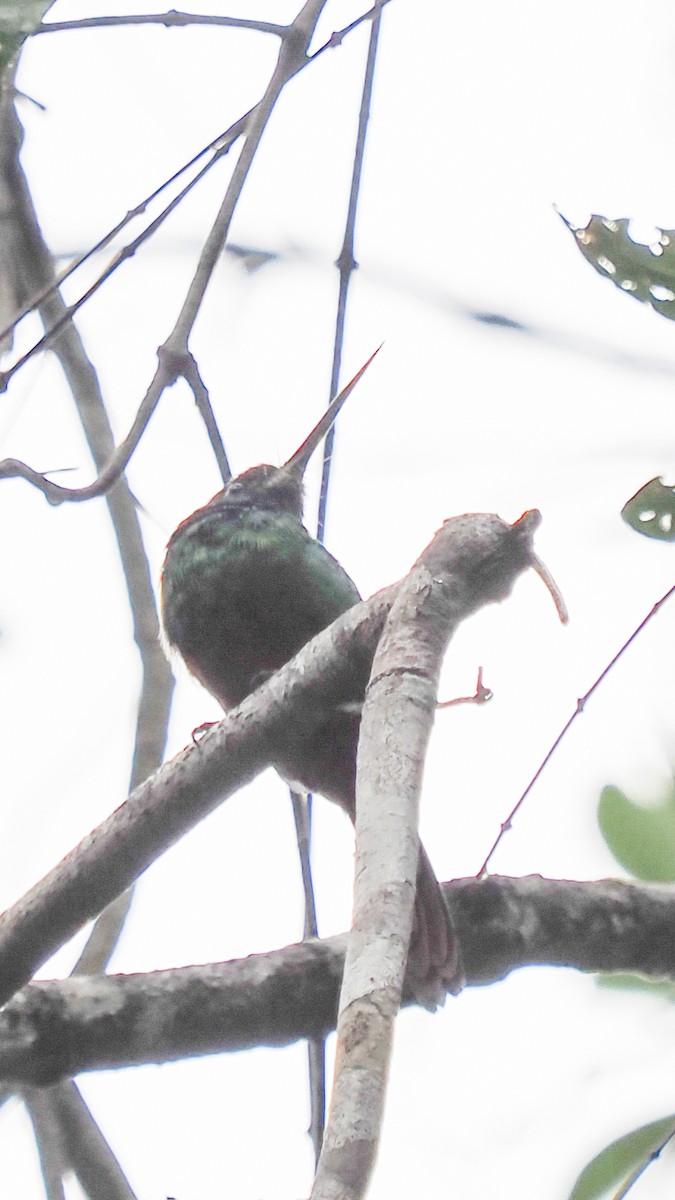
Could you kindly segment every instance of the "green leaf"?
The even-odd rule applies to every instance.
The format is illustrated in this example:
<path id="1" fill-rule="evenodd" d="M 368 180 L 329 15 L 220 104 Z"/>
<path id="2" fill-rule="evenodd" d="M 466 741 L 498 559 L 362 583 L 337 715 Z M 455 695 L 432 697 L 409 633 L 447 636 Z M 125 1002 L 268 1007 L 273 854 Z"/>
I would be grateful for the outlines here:
<path id="1" fill-rule="evenodd" d="M 622 510 L 622 517 L 634 530 L 646 536 L 666 541 L 675 541 L 675 488 L 664 484 L 661 477 L 656 477 L 647 483 L 627 502 Z"/>
<path id="2" fill-rule="evenodd" d="M 675 880 L 675 796 L 672 787 L 658 805 L 646 807 L 633 803 L 617 787 L 609 786 L 602 790 L 598 806 L 598 822 L 606 843 L 620 864 L 639 879 L 654 882 L 671 882 Z"/>
<path id="3" fill-rule="evenodd" d="M 560 214 L 567 228 L 571 231 L 582 254 L 598 273 L 610 280 L 625 293 L 652 306 L 655 311 L 671 319 L 675 319 L 675 230 L 658 230 L 659 239 L 650 245 L 637 244 L 628 234 L 629 218 L 612 220 L 600 215 L 593 215 L 586 227 L 578 228 Z"/>
<path id="4" fill-rule="evenodd" d="M 631 1174 L 651 1157 L 675 1129 L 675 1114 L 650 1123 L 616 1140 L 599 1153 L 584 1169 L 579 1176 L 568 1200 L 598 1200 L 628 1180 Z"/>

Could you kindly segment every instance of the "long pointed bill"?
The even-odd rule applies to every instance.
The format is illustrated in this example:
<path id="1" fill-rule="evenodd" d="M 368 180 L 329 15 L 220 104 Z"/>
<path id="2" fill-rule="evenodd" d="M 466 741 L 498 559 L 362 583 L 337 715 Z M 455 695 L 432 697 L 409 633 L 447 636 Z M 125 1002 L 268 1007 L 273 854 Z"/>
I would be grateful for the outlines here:
<path id="1" fill-rule="evenodd" d="M 380 345 L 351 380 L 332 401 L 325 413 L 311 432 L 292 456 L 284 465 L 284 470 L 302 475 L 312 454 L 334 423 L 341 408 L 367 369 L 382 347 Z"/>

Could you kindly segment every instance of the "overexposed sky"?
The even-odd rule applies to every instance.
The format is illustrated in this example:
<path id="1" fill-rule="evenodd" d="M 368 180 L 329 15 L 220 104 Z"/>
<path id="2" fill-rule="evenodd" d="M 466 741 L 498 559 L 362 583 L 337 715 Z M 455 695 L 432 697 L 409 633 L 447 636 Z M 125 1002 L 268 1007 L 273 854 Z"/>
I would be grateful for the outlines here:
<path id="1" fill-rule="evenodd" d="M 595 212 L 675 227 L 675 163 L 667 145 L 675 94 L 675 11 L 667 3 L 534 4 L 453 6 L 394 0 L 385 8 L 357 230 L 358 260 L 347 323 L 345 379 L 383 339 L 385 347 L 340 419 L 326 541 L 367 595 L 405 572 L 445 517 L 463 511 L 496 511 L 508 521 L 537 506 L 545 517 L 536 545 L 566 594 L 572 622 L 563 630 L 537 578 L 522 579 L 508 603 L 477 615 L 450 647 L 441 689 L 445 697 L 471 689 L 479 663 L 496 695 L 490 706 L 439 713 L 430 754 L 422 820 L 424 840 L 441 878 L 476 872 L 499 826 L 582 693 L 673 578 L 673 549 L 638 537 L 619 520 L 620 507 L 649 477 L 674 472 L 675 327 L 600 279 L 580 257 L 553 205 L 575 220 Z M 583 1164 L 614 1136 L 673 1110 L 672 1011 L 661 1001 L 600 991 L 591 980 L 552 970 L 526 970 L 494 988 L 469 990 L 437 1016 L 407 1011 L 400 1020 L 383 1146 L 370 1194 L 374 1200 L 440 1193 L 455 1183 L 463 1197 L 565 1197 Z M 51 508 L 22 481 L 0 486 L 4 571 L 0 598 L 5 834 L 0 851 L 0 905 L 11 903 L 125 797 L 140 675 L 103 502 Z M 234 468 L 287 458 L 326 403 L 340 250 L 368 32 L 364 26 L 292 82 L 279 103 L 235 217 L 233 239 L 280 255 L 254 274 L 228 258 L 219 265 L 192 341 Z M 260 97 L 276 57 L 276 40 L 245 31 L 154 28 L 54 34 L 36 39 L 25 51 L 18 85 L 47 109 L 22 103 L 26 166 L 45 233 L 57 254 L 81 251 Z M 298 1199 L 312 1178 L 303 1046 L 84 1077 L 82 1088 L 142 1200 Z M 268 774 L 220 809 L 146 873 L 112 968 L 125 972 L 227 958 L 287 944 L 302 933 L 301 895 L 290 809 L 284 787 Z M 492 864 L 496 871 L 591 879 L 618 872 L 595 826 L 599 788 L 612 781 L 646 801 L 668 782 L 673 748 L 671 673 L 675 616 L 665 609 L 593 700 L 538 785 Z M 120 269 L 77 319 L 97 368 L 118 438 L 126 433 L 175 318 L 232 167 L 222 162 L 152 242 Z M 219 488 L 218 475 L 186 387 L 168 391 L 129 470 L 156 579 L 171 529 Z M 18 373 L 0 407 L 0 451 L 42 468 L 71 467 L 68 483 L 91 479 L 91 466 L 56 365 L 47 355 Z M 322 932 L 345 928 L 350 912 L 351 831 L 343 814 L 318 801 L 314 858 Z M 41 1195 L 20 1109 L 0 1110 L 0 1162 L 24 1200 Z M 218 715 L 217 705 L 180 671 L 168 753 L 185 746 L 193 726 Z M 210 2 L 198 11 L 286 21 L 295 5 Z M 636 1200 L 671 1196 L 673 1173 L 666 1157 L 635 1188 Z M 143 11 L 143 5 L 55 3 L 52 18 Z M 537 329 L 535 337 L 469 320 L 466 310 L 497 311 Z M 359 13 L 358 4 L 328 3 L 317 44 Z M 68 971 L 76 950 L 68 947 L 44 974 Z M 308 495 L 308 524 L 315 510 L 315 476 Z"/>

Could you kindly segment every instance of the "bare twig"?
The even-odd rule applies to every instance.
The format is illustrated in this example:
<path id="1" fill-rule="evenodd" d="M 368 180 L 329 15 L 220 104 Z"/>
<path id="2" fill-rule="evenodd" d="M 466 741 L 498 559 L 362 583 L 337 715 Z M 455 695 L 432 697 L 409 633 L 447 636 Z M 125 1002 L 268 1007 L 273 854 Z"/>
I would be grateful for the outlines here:
<path id="1" fill-rule="evenodd" d="M 302 876 L 304 899 L 304 925 L 303 938 L 315 938 L 318 933 L 317 918 L 314 893 L 309 858 L 311 839 L 311 810 L 302 802 L 305 798 L 302 794 L 290 789 L 291 797 Z"/>
<path id="2" fill-rule="evenodd" d="M 225 447 L 220 434 L 211 404 L 208 390 L 201 376 L 197 362 L 193 355 L 189 354 L 183 368 L 183 375 L 193 393 L 196 405 L 204 423 L 223 483 L 227 482 L 231 476 L 231 471 Z"/>
<path id="3" fill-rule="evenodd" d="M 0 391 L 5 391 L 14 375 L 37 354 L 53 345 L 60 332 L 71 323 L 73 318 L 82 307 L 116 271 L 122 263 L 133 257 L 144 242 L 158 230 L 166 219 L 206 174 L 218 159 L 231 148 L 239 134 L 233 134 L 224 147 L 219 146 L 211 158 L 189 181 L 152 221 L 126 246 L 116 253 L 103 271 L 76 301 L 67 306 L 63 305 L 63 312 L 53 326 L 10 367 L 0 372 Z M 61 276 L 61 282 L 78 266 L 88 258 L 91 252 L 87 252 L 73 266 Z M 54 283 L 50 288 L 44 289 L 39 294 L 50 296 L 57 290 Z M 0 334 L 0 338 L 13 329 L 20 316 Z M 21 317 L 34 306 L 34 300 L 22 310 Z M 62 499 L 73 499 L 75 496 L 63 496 Z"/>
<path id="4" fill-rule="evenodd" d="M 577 702 L 575 709 L 557 736 L 523 792 L 500 827 L 499 832 L 477 874 L 478 878 L 486 874 L 489 864 L 504 836 L 512 827 L 513 820 L 519 811 L 546 767 L 573 724 L 583 711 L 587 702 L 604 681 L 612 669 L 659 610 L 675 593 L 674 584 L 656 603 L 630 635 L 602 671 L 588 690 Z"/>
<path id="5" fill-rule="evenodd" d="M 325 1034 L 308 1039 L 307 1047 L 308 1057 L 308 1068 L 310 1103 L 310 1120 L 309 1133 L 313 1148 L 315 1168 L 318 1164 L 322 1147 L 325 1128 L 326 1094 L 326 1067 Z"/>
<path id="6" fill-rule="evenodd" d="M 60 288 L 63 283 L 81 266 L 111 243 L 130 222 L 141 216 L 158 196 L 209 152 L 215 151 L 208 164 L 190 182 L 180 194 L 179 199 L 184 198 L 195 184 L 218 159 L 228 152 L 245 130 L 247 120 L 250 115 L 250 110 L 204 147 L 128 212 L 90 248 L 80 254 L 51 281 L 22 304 L 10 323 L 0 330 L 0 344 L 11 334 L 20 320 Z M 104 277 L 108 278 L 117 265 L 135 251 L 130 248 L 120 254 L 107 269 Z M 158 219 L 160 224 L 175 207 L 173 203 L 165 208 Z M 150 232 L 147 228 L 136 242 L 135 250 Z M 92 292 L 85 294 L 84 299 L 88 299 Z M 33 347 L 31 353 L 35 353 L 38 347 Z M 44 348 L 42 343 L 38 343 L 39 348 Z M 157 227 L 153 223 L 152 232 Z"/>
<path id="7" fill-rule="evenodd" d="M 104 16 L 40 23 L 32 32 L 32 36 L 50 33 L 87 29 L 160 24 L 166 27 L 184 27 L 192 25 L 203 25 L 235 28 L 270 34 L 283 37 L 287 29 L 285 25 L 250 19 L 224 16 L 206 15 L 173 10 L 165 13 L 109 16 Z"/>
<path id="8" fill-rule="evenodd" d="M 191 359 L 188 340 L 207 287 L 223 248 L 235 209 L 261 138 L 275 104 L 284 86 L 308 62 L 307 49 L 325 0 L 306 0 L 294 22 L 287 27 L 273 75 L 262 99 L 251 112 L 246 125 L 245 142 L 232 174 L 223 202 L 204 245 L 196 270 L 174 328 L 158 353 L 158 367 L 127 437 L 110 458 L 106 467 L 92 484 L 80 489 L 63 487 L 54 483 L 32 468 L 15 460 L 5 460 L 0 466 L 0 478 L 24 478 L 39 488 L 52 503 L 90 499 L 105 492 L 124 470 L 163 393 L 189 366 Z M 62 318 L 67 325 L 80 300 Z M 55 335 L 52 329 L 48 337 Z"/>
<path id="9" fill-rule="evenodd" d="M 354 243 L 359 194 L 366 140 L 381 20 L 381 10 L 386 0 L 378 0 L 373 10 L 373 16 L 360 110 L 347 215 L 342 247 L 336 263 L 339 273 L 339 288 L 330 385 L 330 397 L 337 394 L 339 383 L 350 280 L 357 265 L 354 255 Z M 335 436 L 335 424 L 326 435 L 317 521 L 317 539 L 324 540 L 330 472 Z"/>
<path id="10" fill-rule="evenodd" d="M 165 389 L 189 368 L 191 358 L 187 341 L 205 290 L 227 235 L 232 215 L 258 143 L 277 97 L 288 79 L 345 36 L 377 10 L 370 10 L 334 36 L 310 57 L 305 51 L 322 7 L 318 0 L 307 0 L 293 24 L 286 28 L 277 66 L 265 95 L 258 105 L 231 127 L 224 148 L 220 138 L 216 155 L 182 191 L 147 229 L 115 258 L 100 280 L 95 282 L 77 302 L 61 311 L 43 339 L 6 372 L 0 374 L 0 388 L 5 387 L 14 372 L 39 350 L 44 348 L 72 322 L 72 316 L 119 264 L 133 253 L 212 164 L 246 127 L 246 140 L 218 216 L 204 248 L 197 270 L 176 326 L 159 352 L 158 368 L 138 411 L 128 435 L 109 459 L 96 480 L 82 488 L 69 488 L 58 485 L 28 464 L 9 458 L 0 463 L 0 478 L 23 478 L 41 491 L 51 503 L 87 500 L 105 493 L 124 471 Z M 44 284 L 39 294 L 44 295 Z"/>
<path id="11" fill-rule="evenodd" d="M 179 202 L 220 156 L 228 152 L 232 145 L 245 131 L 254 109 L 250 109 L 239 118 L 226 130 L 210 142 L 131 210 L 91 248 L 82 254 L 59 275 L 58 279 L 44 290 L 23 303 L 12 321 L 0 330 L 0 346 L 7 341 L 17 323 L 51 293 L 81 265 L 111 242 L 129 222 L 143 213 L 155 198 L 210 151 L 216 152 L 208 163 L 177 198 Z M 333 34 L 318 50 L 303 60 L 297 70 L 302 70 L 327 50 L 339 46 L 346 36 L 366 20 L 370 19 L 376 11 L 373 7 L 354 21 Z M 106 270 L 105 277 L 130 255 L 155 227 L 154 223 L 149 230 L 144 231 L 139 240 L 120 254 Z M 273 26 L 269 31 L 275 33 L 278 29 L 285 37 L 292 26 Z M 98 282 L 78 303 L 78 307 L 89 298 L 98 287 Z M 176 205 L 164 209 L 158 220 L 160 224 Z M 57 23 L 45 25 L 41 32 L 52 32 L 56 30 Z M 46 343 L 41 342 L 30 350 L 28 358 L 39 349 L 44 349 Z M 6 388 L 9 375 L 0 373 L 0 383 Z M 379 0 L 383 4 L 389 0 Z"/>
<path id="12" fill-rule="evenodd" d="M 304 922 L 303 939 L 312 939 L 318 937 L 318 925 L 311 865 L 311 843 L 312 797 L 303 795 L 290 789 L 291 802 L 294 818 L 304 897 Z M 310 1107 L 310 1121 L 309 1132 L 317 1164 L 322 1144 L 325 1118 L 325 1045 L 323 1037 L 309 1039 L 308 1045 L 308 1064 Z"/>
<path id="13" fill-rule="evenodd" d="M 100 1130 L 76 1085 L 72 1080 L 65 1080 L 50 1096 L 71 1167 L 86 1195 L 99 1200 L 137 1200 L 132 1190 L 118 1161 Z"/>
<path id="14" fill-rule="evenodd" d="M 27 1092 L 24 1097 L 27 1110 L 32 1122 L 41 1168 L 46 1200 L 65 1200 L 65 1193 L 63 1185 L 63 1177 L 69 1166 L 64 1154 L 59 1123 L 54 1112 L 49 1093 L 36 1090 Z"/>
<path id="15" fill-rule="evenodd" d="M 335 1026 L 348 934 L 310 941 L 233 961 L 136 974 L 84 977 L 29 983 L 0 1014 L 0 1078 L 16 1086 L 49 1084 L 80 1072 L 173 1061 L 192 1056 L 235 1051 L 262 1046 L 285 1046 L 330 1032 Z M 514 971 L 542 964 L 585 972 L 638 972 L 651 980 L 675 979 L 674 898 L 671 886 L 629 883 L 613 879 L 586 882 L 548 879 L 537 875 L 521 878 L 496 877 L 457 880 L 444 885 L 444 894 L 460 938 L 468 986 L 482 986 L 500 981 Z"/>
<path id="16" fill-rule="evenodd" d="M 63 1177 L 71 1171 L 81 1184 L 84 1194 L 98 1200 L 137 1200 L 118 1162 L 92 1116 L 74 1082 L 67 1080 L 52 1088 L 24 1088 L 23 1097 L 33 1124 L 40 1158 L 47 1200 L 64 1200 Z"/>
<path id="17" fill-rule="evenodd" d="M 343 28 L 334 32 L 330 37 L 311 57 L 313 59 L 317 58 L 326 51 L 337 47 L 341 45 L 346 36 L 367 20 L 371 20 L 379 15 L 380 11 L 389 0 L 376 0 L 376 3 L 369 9 Z"/>
<path id="18" fill-rule="evenodd" d="M 117 482 L 124 471 L 150 420 L 165 389 L 173 384 L 182 373 L 183 362 L 166 353 L 166 346 L 160 349 L 158 369 L 143 399 L 127 436 L 111 455 L 97 478 L 92 483 L 81 488 L 69 488 L 53 483 L 42 474 L 26 464 L 14 459 L 5 459 L 0 464 L 0 478 L 23 478 L 41 491 L 50 503 L 59 504 L 65 501 L 84 501 L 106 494 L 113 484 Z M 64 320 L 62 331 L 64 332 L 69 322 Z"/>

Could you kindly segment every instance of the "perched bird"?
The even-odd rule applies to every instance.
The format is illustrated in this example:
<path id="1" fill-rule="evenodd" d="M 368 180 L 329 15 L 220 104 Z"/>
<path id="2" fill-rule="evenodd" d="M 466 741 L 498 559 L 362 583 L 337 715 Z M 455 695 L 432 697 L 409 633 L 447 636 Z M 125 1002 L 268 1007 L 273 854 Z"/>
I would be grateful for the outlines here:
<path id="1" fill-rule="evenodd" d="M 229 482 L 208 504 L 188 517 L 175 531 L 168 544 L 162 575 L 161 603 L 164 629 L 169 644 L 179 651 L 188 668 L 226 710 L 236 706 L 270 674 L 285 664 L 310 640 L 361 599 L 356 586 L 338 562 L 303 526 L 303 476 L 308 460 L 368 363 L 334 401 L 307 439 L 284 466 L 257 465 Z M 308 792 L 317 792 L 340 805 L 354 821 L 356 760 L 360 721 L 359 705 L 363 701 L 373 656 L 367 661 L 355 661 L 345 688 L 317 725 L 290 730 L 273 764 L 288 782 Z M 457 992 L 462 983 L 457 944 L 440 887 L 421 843 L 415 909 L 407 976 L 418 1000 L 432 1008 L 448 991 Z"/>

